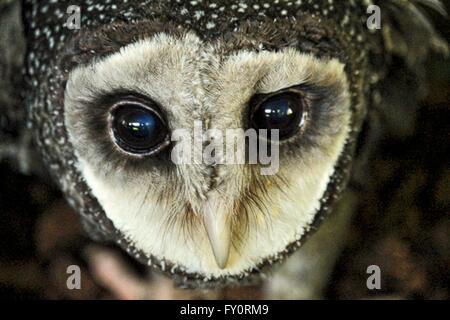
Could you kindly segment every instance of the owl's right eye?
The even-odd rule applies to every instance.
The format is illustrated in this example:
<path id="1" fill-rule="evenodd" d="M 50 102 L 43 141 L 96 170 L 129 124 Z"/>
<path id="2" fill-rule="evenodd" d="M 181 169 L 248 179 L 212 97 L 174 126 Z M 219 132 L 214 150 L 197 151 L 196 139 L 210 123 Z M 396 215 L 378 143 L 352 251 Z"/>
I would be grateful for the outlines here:
<path id="1" fill-rule="evenodd" d="M 160 151 L 170 143 L 169 132 L 168 128 L 161 114 L 154 108 L 139 101 L 128 100 L 117 103 L 112 110 L 110 120 L 110 127 L 115 144 L 124 151 L 131 154 L 145 156 L 154 154 Z"/>

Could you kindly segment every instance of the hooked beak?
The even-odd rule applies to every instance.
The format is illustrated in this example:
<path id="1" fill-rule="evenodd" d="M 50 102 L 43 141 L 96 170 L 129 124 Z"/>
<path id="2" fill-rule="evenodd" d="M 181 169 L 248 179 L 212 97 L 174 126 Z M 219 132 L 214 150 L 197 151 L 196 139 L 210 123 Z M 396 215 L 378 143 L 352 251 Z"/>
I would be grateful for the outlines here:
<path id="1" fill-rule="evenodd" d="M 217 264 L 219 268 L 224 269 L 228 263 L 230 251 L 231 239 L 231 220 L 229 213 L 228 206 L 221 201 L 218 194 L 214 193 L 215 194 L 210 194 L 205 204 L 203 214 L 203 223 Z"/>

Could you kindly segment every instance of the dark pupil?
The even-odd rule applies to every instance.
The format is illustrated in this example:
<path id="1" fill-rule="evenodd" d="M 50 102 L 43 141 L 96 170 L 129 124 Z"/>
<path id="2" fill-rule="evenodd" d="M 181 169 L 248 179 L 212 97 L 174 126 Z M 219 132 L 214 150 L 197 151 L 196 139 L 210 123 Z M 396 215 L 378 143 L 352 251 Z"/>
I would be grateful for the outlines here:
<path id="1" fill-rule="evenodd" d="M 253 117 L 253 125 L 258 129 L 266 129 L 270 130 L 274 129 L 278 129 L 280 138 L 285 138 L 295 133 L 300 126 L 303 115 L 303 111 L 302 98 L 293 93 L 283 93 L 285 94 L 280 94 L 267 99 L 255 110 Z"/>
<path id="2" fill-rule="evenodd" d="M 128 152 L 145 153 L 151 151 L 151 149 L 159 145 L 166 137 L 167 131 L 162 121 L 153 111 L 142 108 L 142 107 L 130 105 L 131 106 L 123 106 L 119 107 L 114 114 L 113 129 L 115 137 L 119 145 Z"/>

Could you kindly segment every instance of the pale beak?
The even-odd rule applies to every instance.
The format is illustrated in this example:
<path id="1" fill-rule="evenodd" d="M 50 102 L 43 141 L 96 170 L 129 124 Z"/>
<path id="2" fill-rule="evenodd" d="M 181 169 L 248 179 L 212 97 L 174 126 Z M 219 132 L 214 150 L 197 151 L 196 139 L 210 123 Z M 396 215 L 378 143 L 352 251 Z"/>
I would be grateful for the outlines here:
<path id="1" fill-rule="evenodd" d="M 209 196 L 205 204 L 203 214 L 203 221 L 210 243 L 216 262 L 219 268 L 224 269 L 228 263 L 230 251 L 231 239 L 231 219 L 229 216 L 229 211 L 226 205 L 219 199 L 219 195 L 215 194 Z"/>

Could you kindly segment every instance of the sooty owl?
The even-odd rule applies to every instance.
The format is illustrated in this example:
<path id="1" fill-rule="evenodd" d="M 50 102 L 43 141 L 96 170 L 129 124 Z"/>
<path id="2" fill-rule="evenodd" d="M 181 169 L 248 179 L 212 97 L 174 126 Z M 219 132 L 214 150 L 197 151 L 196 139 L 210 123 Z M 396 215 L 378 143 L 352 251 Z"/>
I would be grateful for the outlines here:
<path id="1" fill-rule="evenodd" d="M 346 187 L 350 179 L 356 179 L 359 165 L 375 142 L 377 119 L 384 119 L 387 127 L 399 127 L 394 114 L 413 114 L 415 100 L 420 96 L 422 63 L 431 50 L 446 48 L 424 15 L 423 7 L 444 11 L 438 1 L 335 1 L 327 0 L 239 1 L 157 1 L 153 0 L 49 1 L 25 0 L 21 6 L 24 40 L 16 39 L 13 53 L 4 56 L 2 65 L 5 76 L 2 84 L 10 94 L 4 98 L 9 131 L 2 128 L 3 145 L 21 142 L 19 151 L 31 143 L 72 206 L 79 213 L 88 234 L 96 240 L 114 242 L 139 261 L 170 276 L 181 286 L 201 288 L 248 282 L 273 270 L 265 285 L 269 297 L 313 297 L 320 291 L 333 265 L 356 199 Z M 173 159 L 174 149 L 192 150 L 199 144 L 193 143 L 200 134 L 200 150 L 209 143 L 217 147 L 228 146 L 229 141 L 205 135 L 213 130 L 223 132 L 229 129 L 255 129 L 258 143 L 265 141 L 279 161 L 273 174 L 262 174 L 264 163 L 226 163 L 215 160 L 178 163 Z M 371 4 L 380 9 L 380 30 L 367 28 Z M 68 28 L 69 6 L 79 6 L 79 28 Z M 2 5 L 17 14 L 18 3 L 9 1 Z M 185 139 L 173 139 L 173 133 L 181 129 Z M 23 84 L 24 89 L 19 94 L 10 83 Z M 17 75 L 23 58 L 25 74 L 23 78 Z M 276 133 L 277 139 L 263 135 L 264 129 Z M 244 145 L 247 153 L 251 141 L 247 139 Z M 2 52 L 7 52 L 6 44 L 1 43 Z M 18 152 L 22 161 L 30 158 Z"/>

